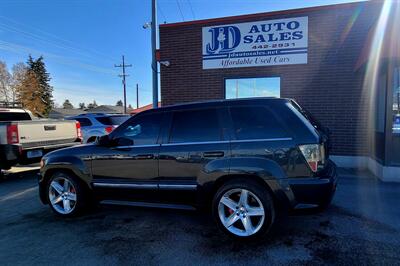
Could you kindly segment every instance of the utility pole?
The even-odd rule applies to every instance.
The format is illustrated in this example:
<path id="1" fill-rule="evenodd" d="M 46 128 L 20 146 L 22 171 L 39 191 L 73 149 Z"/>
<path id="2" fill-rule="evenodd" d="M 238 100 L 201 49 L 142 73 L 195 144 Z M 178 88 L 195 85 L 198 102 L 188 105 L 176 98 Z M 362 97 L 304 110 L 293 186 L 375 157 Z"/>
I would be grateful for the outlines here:
<path id="1" fill-rule="evenodd" d="M 157 19 L 156 0 L 152 0 L 152 14 L 151 29 L 151 33 L 152 55 L 152 69 L 153 91 L 153 108 L 158 108 L 158 66 L 156 58 L 157 40 Z"/>
<path id="2" fill-rule="evenodd" d="M 136 86 L 136 107 L 139 108 L 139 87 L 137 83 Z"/>
<path id="3" fill-rule="evenodd" d="M 126 97 L 126 76 L 130 76 L 126 74 L 125 69 L 127 67 L 132 67 L 132 64 L 126 65 L 124 59 L 124 55 L 122 55 L 122 64 L 118 65 L 113 65 L 116 67 L 122 67 L 122 74 L 118 76 L 121 77 L 122 77 L 123 88 L 124 100 L 124 114 L 128 113 L 127 112 Z"/>

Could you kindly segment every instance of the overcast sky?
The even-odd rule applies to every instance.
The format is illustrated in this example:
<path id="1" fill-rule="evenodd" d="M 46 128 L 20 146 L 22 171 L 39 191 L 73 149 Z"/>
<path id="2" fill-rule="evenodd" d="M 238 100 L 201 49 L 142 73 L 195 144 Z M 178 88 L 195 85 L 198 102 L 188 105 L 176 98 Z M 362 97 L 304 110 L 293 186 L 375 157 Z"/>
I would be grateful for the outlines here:
<path id="1" fill-rule="evenodd" d="M 140 106 L 151 103 L 151 69 L 150 30 L 144 30 L 141 26 L 151 18 L 151 0 L 0 0 L 0 60 L 5 61 L 10 69 L 15 62 L 25 61 L 30 53 L 34 58 L 43 55 L 52 79 L 51 83 L 54 87 L 54 99 L 59 104 L 68 98 L 76 107 L 79 102 L 90 102 L 95 99 L 99 104 L 114 104 L 123 97 L 121 80 L 118 76 L 120 69 L 114 68 L 114 64 L 121 64 L 121 55 L 124 54 L 127 62 L 134 66 L 126 70 L 130 76 L 127 79 L 127 102 L 135 106 L 135 88 L 137 82 L 140 87 Z M 158 0 L 158 15 L 159 23 L 184 21 L 288 9 L 355 1 L 337 0 L 312 0 L 306 1 L 290 0 Z"/>

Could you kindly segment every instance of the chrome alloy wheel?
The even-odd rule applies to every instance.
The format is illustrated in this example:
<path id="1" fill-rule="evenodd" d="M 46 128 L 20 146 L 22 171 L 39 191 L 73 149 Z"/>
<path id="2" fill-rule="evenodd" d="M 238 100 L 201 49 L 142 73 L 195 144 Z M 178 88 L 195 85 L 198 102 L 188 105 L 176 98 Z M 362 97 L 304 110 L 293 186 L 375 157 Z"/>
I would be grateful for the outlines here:
<path id="1" fill-rule="evenodd" d="M 49 190 L 49 199 L 51 204 L 56 211 L 61 214 L 67 214 L 71 213 L 74 209 L 76 205 L 77 199 L 76 190 L 73 184 L 67 178 L 61 177 L 57 177 L 50 183 Z"/>
<path id="2" fill-rule="evenodd" d="M 219 218 L 226 229 L 235 235 L 240 236 L 249 236 L 258 232 L 261 228 L 264 222 L 265 216 L 264 208 L 259 198 L 255 194 L 248 190 L 239 188 L 229 190 L 222 196 L 219 202 L 218 209 Z"/>

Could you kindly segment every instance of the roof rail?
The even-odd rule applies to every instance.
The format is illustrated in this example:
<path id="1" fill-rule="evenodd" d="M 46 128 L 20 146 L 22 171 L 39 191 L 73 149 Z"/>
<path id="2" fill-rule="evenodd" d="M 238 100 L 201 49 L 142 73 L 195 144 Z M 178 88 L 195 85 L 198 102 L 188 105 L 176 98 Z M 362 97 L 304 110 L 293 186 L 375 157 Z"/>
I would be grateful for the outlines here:
<path id="1" fill-rule="evenodd" d="M 0 101 L 0 107 L 5 108 L 23 108 L 23 104 L 20 102 L 12 102 L 4 101 Z"/>

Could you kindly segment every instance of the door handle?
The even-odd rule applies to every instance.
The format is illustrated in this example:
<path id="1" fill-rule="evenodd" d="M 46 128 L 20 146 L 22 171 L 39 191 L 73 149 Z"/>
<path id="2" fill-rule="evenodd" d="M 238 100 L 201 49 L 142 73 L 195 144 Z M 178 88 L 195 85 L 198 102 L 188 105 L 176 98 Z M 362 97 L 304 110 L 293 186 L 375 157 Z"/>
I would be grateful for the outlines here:
<path id="1" fill-rule="evenodd" d="M 210 152 L 205 152 L 203 153 L 203 157 L 209 158 L 222 157 L 224 156 L 224 152 L 222 151 L 212 151 Z"/>
<path id="2" fill-rule="evenodd" d="M 134 156 L 135 159 L 140 160 L 152 159 L 154 158 L 154 154 L 142 154 Z"/>

